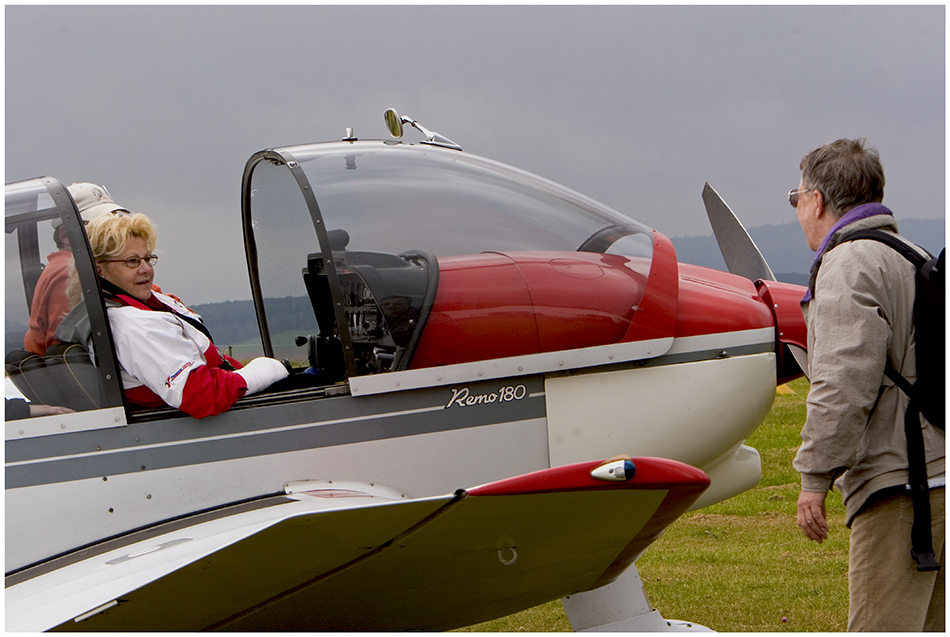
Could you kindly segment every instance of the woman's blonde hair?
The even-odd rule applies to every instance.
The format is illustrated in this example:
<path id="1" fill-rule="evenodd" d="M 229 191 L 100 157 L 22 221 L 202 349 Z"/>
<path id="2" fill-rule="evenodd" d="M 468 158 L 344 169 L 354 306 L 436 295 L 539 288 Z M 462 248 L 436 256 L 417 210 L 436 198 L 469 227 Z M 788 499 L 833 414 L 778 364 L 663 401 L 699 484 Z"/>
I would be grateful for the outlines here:
<path id="1" fill-rule="evenodd" d="M 102 259 L 113 258 L 124 252 L 130 240 L 137 237 L 144 241 L 149 253 L 154 251 L 157 240 L 156 227 L 145 214 L 134 213 L 130 215 L 103 214 L 87 224 L 85 228 L 92 252 L 93 257 L 96 262 Z M 82 300 L 82 292 L 78 274 L 73 266 L 67 280 L 66 292 L 68 308 L 72 309 Z"/>
<path id="2" fill-rule="evenodd" d="M 157 241 L 157 234 L 156 227 L 145 214 L 136 213 L 129 215 L 107 214 L 99 216 L 86 226 L 86 230 L 93 256 L 96 261 L 107 258 L 114 258 L 124 252 L 130 240 L 134 238 L 142 239 L 145 243 L 150 254 L 154 249 Z"/>

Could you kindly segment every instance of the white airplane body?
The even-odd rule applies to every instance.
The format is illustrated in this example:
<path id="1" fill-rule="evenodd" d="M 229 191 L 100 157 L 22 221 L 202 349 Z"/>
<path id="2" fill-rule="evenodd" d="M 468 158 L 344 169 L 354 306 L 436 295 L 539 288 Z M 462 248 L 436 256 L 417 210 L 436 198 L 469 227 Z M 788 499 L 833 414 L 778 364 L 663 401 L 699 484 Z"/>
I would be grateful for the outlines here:
<path id="1" fill-rule="evenodd" d="M 397 182 L 425 169 L 425 183 L 448 179 L 463 154 L 432 139 L 420 146 L 354 140 L 264 151 L 251 158 L 245 171 L 243 223 L 264 355 L 283 355 L 276 332 L 278 300 L 305 290 L 314 311 L 313 325 L 292 326 L 309 337 L 309 369 L 269 392 L 241 399 L 229 412 L 199 421 L 170 408 L 140 412 L 125 405 L 107 326 L 96 337 L 95 404 L 71 414 L 10 421 L 6 425 L 6 629 L 11 630 L 442 630 L 477 623 L 562 597 L 575 628 L 655 629 L 666 623 L 652 609 L 598 611 L 611 587 L 639 584 L 633 561 L 677 516 L 752 488 L 761 477 L 758 453 L 743 443 L 770 410 L 777 382 L 797 373 L 785 347 L 804 345 L 796 288 L 680 264 L 665 237 L 543 180 L 474 157 L 466 170 L 482 179 L 479 190 L 452 184 L 470 202 L 497 188 L 504 205 L 534 210 L 550 199 L 566 200 L 597 220 L 577 250 L 523 240 L 517 223 L 469 246 L 453 231 L 443 245 L 409 229 L 426 253 L 410 253 L 393 238 L 401 229 L 339 204 L 347 187 L 362 201 L 378 197 L 398 212 L 400 197 L 418 198 L 418 189 L 401 195 L 391 183 L 374 192 L 380 173 Z M 37 261 L 36 224 L 58 217 L 88 251 L 74 204 L 57 180 L 44 178 L 7 186 L 7 272 L 25 281 L 7 292 L 7 308 L 31 296 L 29 267 Z M 56 368 L 48 359 L 37 370 L 20 361 L 10 376 L 18 388 L 37 403 Z M 102 298 L 88 293 L 85 300 L 92 326 L 106 325 Z M 443 212 L 448 194 L 435 187 L 438 210 L 416 210 L 429 228 Z M 76 249 L 79 277 L 94 277 L 87 255 Z M 529 204 L 516 203 L 526 182 L 541 193 Z M 348 237 L 379 252 L 347 252 Z M 479 203 L 492 219 L 502 205 Z M 340 169 L 325 181 L 313 168 Z M 607 250 L 631 238 L 627 251 Z"/>

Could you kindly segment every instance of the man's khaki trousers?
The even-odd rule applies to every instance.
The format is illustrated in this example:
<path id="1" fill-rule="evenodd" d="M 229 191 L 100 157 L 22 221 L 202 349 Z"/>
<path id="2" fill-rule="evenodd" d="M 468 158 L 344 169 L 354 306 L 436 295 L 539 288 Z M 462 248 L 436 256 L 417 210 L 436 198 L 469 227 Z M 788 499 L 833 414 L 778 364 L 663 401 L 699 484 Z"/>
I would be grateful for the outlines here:
<path id="1" fill-rule="evenodd" d="M 943 566 L 938 572 L 918 572 L 910 554 L 913 508 L 911 496 L 900 494 L 884 498 L 872 504 L 853 519 L 850 539 L 849 578 L 850 609 L 848 631 L 879 631 L 896 632 L 945 631 L 944 583 L 947 566 L 944 560 L 945 534 L 945 487 L 931 490 L 931 510 L 933 545 L 937 559 Z"/>

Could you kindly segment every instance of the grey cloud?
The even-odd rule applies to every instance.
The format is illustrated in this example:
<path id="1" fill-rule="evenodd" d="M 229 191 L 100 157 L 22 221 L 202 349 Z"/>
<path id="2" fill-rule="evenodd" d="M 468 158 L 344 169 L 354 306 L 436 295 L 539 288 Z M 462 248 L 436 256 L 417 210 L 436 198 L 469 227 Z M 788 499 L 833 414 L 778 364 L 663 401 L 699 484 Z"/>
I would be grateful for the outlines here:
<path id="1" fill-rule="evenodd" d="M 518 166 L 572 187 L 672 236 L 709 233 L 700 198 L 703 183 L 710 180 L 749 227 L 792 219 L 783 194 L 797 182 L 798 159 L 812 147 L 841 136 L 868 136 L 880 148 L 888 175 L 887 202 L 900 216 L 944 217 L 945 165 L 945 8 L 940 6 L 749 7 L 661 6 L 281 6 L 10 6 L 6 8 L 6 181 L 50 174 L 66 181 L 91 180 L 106 183 L 118 201 L 149 213 L 159 224 L 164 267 L 158 281 L 187 300 L 205 302 L 248 297 L 239 223 L 239 189 L 244 160 L 260 148 L 340 138 L 348 125 L 363 137 L 384 137 L 382 111 L 391 105 L 461 143 L 465 150 Z"/>

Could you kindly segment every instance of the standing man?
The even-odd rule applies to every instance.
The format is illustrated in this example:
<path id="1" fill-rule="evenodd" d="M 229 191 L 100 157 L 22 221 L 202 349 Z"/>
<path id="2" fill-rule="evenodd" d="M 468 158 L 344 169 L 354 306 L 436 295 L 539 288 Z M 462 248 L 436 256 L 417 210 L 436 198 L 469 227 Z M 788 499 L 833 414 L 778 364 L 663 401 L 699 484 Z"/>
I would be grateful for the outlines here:
<path id="1" fill-rule="evenodd" d="M 904 420 L 909 398 L 884 375 L 887 360 L 911 383 L 917 378 L 913 318 L 916 267 L 888 245 L 872 240 L 841 241 L 851 231 L 875 228 L 897 235 L 897 225 L 890 210 L 882 205 L 885 176 L 877 151 L 864 140 L 842 139 L 813 150 L 801 160 L 801 182 L 789 195 L 810 249 L 817 252 L 808 291 L 801 304 L 808 329 L 808 376 L 811 382 L 801 446 L 793 462 L 803 485 L 798 501 L 798 524 L 807 537 L 820 543 L 828 536 L 824 498 L 835 482 L 842 491 L 851 538 L 849 561 L 849 631 L 944 631 L 944 570 L 920 572 L 911 556 L 912 500 L 908 487 L 908 459 Z M 938 561 L 944 562 L 945 434 L 921 417 L 930 494 L 933 547 Z"/>

